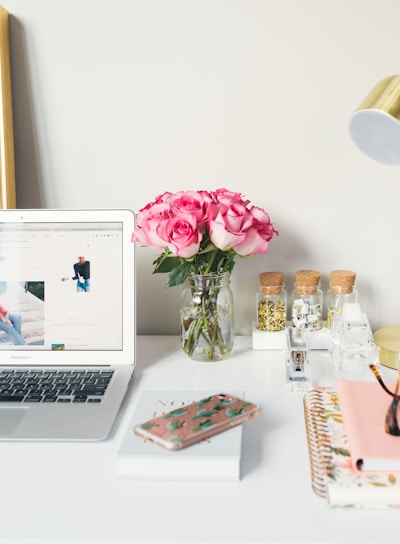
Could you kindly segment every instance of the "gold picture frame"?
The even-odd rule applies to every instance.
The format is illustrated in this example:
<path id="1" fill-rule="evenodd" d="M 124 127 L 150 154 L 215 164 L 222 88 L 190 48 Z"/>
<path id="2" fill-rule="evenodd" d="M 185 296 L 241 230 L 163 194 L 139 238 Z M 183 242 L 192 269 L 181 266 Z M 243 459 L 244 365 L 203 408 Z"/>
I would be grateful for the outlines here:
<path id="1" fill-rule="evenodd" d="M 16 208 L 15 160 L 14 157 L 14 141 L 11 76 L 10 55 L 9 20 L 9 14 L 4 8 L 0 6 L 0 209 Z"/>

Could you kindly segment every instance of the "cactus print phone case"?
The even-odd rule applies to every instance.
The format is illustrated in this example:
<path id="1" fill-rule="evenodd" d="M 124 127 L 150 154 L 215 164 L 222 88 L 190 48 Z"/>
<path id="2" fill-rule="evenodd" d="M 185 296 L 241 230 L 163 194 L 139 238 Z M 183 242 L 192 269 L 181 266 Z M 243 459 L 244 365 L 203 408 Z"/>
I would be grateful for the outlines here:
<path id="1" fill-rule="evenodd" d="M 224 393 L 219 393 L 189 404 L 147 421 L 134 427 L 134 433 L 169 450 L 177 450 L 192 445 L 246 421 L 258 415 L 261 410 L 257 405 L 235 396 Z"/>

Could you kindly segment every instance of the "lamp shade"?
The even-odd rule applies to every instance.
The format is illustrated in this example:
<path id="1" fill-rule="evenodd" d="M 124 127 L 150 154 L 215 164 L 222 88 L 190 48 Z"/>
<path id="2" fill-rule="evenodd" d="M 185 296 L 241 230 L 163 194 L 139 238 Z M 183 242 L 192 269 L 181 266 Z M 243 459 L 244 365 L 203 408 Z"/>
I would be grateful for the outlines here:
<path id="1" fill-rule="evenodd" d="M 395 75 L 386 78 L 379 82 L 369 93 L 351 117 L 349 125 L 350 136 L 361 151 L 371 158 L 379 162 L 387 164 L 400 164 L 400 75 Z"/>

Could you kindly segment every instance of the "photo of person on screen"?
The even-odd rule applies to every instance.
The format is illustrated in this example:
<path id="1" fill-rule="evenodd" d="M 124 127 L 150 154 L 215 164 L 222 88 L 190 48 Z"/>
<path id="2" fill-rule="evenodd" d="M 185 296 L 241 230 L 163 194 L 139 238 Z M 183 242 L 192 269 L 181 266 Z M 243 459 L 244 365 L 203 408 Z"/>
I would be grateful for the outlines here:
<path id="1" fill-rule="evenodd" d="M 16 345 L 24 345 L 25 341 L 21 333 L 21 324 L 22 320 L 20 315 L 15 313 L 11 313 L 11 299 L 7 287 L 7 282 L 3 281 L 0 281 L 0 331 L 4 331 L 8 336 L 9 340 Z"/>
<path id="2" fill-rule="evenodd" d="M 71 279 L 77 282 L 77 292 L 90 292 L 90 261 L 86 260 L 84 256 L 78 256 L 78 261 L 73 265 L 74 275 Z M 62 280 L 64 282 L 69 280 L 69 277 L 63 277 Z"/>

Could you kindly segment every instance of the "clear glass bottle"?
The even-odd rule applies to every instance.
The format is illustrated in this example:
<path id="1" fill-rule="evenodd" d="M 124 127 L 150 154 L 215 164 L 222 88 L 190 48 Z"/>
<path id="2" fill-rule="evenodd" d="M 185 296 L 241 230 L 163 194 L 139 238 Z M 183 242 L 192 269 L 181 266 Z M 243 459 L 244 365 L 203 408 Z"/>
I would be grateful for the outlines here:
<path id="1" fill-rule="evenodd" d="M 296 279 L 292 293 L 291 302 L 292 309 L 291 314 L 293 327 L 303 329 L 309 331 L 314 331 L 322 328 L 323 294 L 320 285 L 320 272 L 313 270 L 300 270 L 296 272 Z"/>
<path id="2" fill-rule="evenodd" d="M 257 322 L 256 327 L 260 330 L 270 332 L 276 332 L 285 330 L 286 326 L 287 302 L 287 293 L 285 289 L 284 276 L 283 272 L 263 272 L 259 274 L 259 290 L 257 294 Z"/>
<path id="3" fill-rule="evenodd" d="M 333 270 L 330 275 L 331 279 L 327 293 L 327 328 L 331 329 L 333 319 L 336 314 L 341 314 L 344 303 L 358 303 L 358 292 L 354 286 L 356 277 L 356 273 L 349 270 Z"/>
<path id="4" fill-rule="evenodd" d="M 182 288 L 180 309 L 181 319 L 181 340 L 183 349 L 192 359 L 200 361 L 217 361 L 227 358 L 233 349 L 234 341 L 234 304 L 233 295 L 230 285 L 230 273 L 226 272 L 222 274 L 196 275 L 190 275 Z"/>

